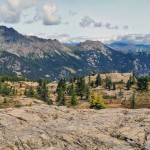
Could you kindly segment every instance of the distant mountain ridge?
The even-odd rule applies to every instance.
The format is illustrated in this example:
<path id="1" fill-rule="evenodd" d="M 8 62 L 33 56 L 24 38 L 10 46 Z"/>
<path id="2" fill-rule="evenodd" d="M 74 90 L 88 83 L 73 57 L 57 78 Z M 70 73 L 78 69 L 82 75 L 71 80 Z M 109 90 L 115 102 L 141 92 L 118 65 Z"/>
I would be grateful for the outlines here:
<path id="1" fill-rule="evenodd" d="M 150 52 L 150 45 L 140 44 L 135 44 L 127 43 L 123 42 L 125 43 L 121 42 L 113 42 L 115 43 L 108 44 L 108 46 L 116 50 L 128 53 L 129 52 L 134 52 L 132 53 L 137 52 Z"/>
<path id="2" fill-rule="evenodd" d="M 94 71 L 99 72 L 110 72 L 114 71 L 123 72 L 129 72 L 136 71 L 137 75 L 148 74 L 150 73 L 150 55 L 144 52 L 138 53 L 126 53 L 114 50 L 115 49 L 109 47 L 98 41 L 92 41 L 88 40 L 84 42 L 78 44 L 72 45 L 63 44 L 56 40 L 46 39 L 39 38 L 34 36 L 25 36 L 19 33 L 12 28 L 8 28 L 4 26 L 0 26 L 0 73 L 5 73 L 23 75 L 29 78 L 34 79 L 44 78 L 46 77 L 52 80 L 56 80 L 62 77 L 68 77 L 71 75 L 86 75 Z"/>

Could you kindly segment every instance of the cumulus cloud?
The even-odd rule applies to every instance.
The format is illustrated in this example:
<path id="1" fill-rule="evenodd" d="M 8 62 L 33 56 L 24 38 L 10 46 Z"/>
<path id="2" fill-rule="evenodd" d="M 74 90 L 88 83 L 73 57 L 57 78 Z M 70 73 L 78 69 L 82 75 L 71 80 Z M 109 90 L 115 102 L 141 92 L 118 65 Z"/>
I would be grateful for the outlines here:
<path id="1" fill-rule="evenodd" d="M 116 42 L 116 41 L 119 42 L 129 43 L 138 44 L 150 44 L 150 34 L 126 34 L 128 35 L 123 35 L 113 36 L 109 41 L 109 43 Z"/>
<path id="2" fill-rule="evenodd" d="M 61 17 L 60 16 L 56 14 L 57 10 L 56 6 L 48 4 L 45 4 L 43 7 L 43 24 L 46 25 L 57 25 L 61 23 Z"/>
<path id="3" fill-rule="evenodd" d="M 113 25 L 110 23 L 109 22 L 105 23 L 95 21 L 95 20 L 88 16 L 84 16 L 79 23 L 80 27 L 87 28 L 85 27 L 90 27 L 101 28 L 110 29 L 110 30 L 112 29 L 116 30 L 120 28 L 119 27 L 118 25 Z M 130 28 L 126 25 L 122 28 L 126 29 Z"/>
<path id="4" fill-rule="evenodd" d="M 80 21 L 79 25 L 84 28 L 86 27 L 89 27 L 95 23 L 95 21 L 88 16 L 84 16 L 84 18 L 82 18 L 81 23 Z"/>
<path id="5" fill-rule="evenodd" d="M 103 27 L 107 29 L 116 29 L 120 28 L 116 25 L 114 26 L 109 23 L 104 24 L 101 22 L 97 22 L 93 19 L 88 16 L 84 16 L 81 20 L 79 24 L 81 28 L 82 26 L 83 28 L 88 27 L 93 27 L 102 28 Z"/>
<path id="6" fill-rule="evenodd" d="M 102 27 L 103 26 L 101 22 L 94 22 L 94 27 Z"/>
<path id="7" fill-rule="evenodd" d="M 18 23 L 22 20 L 21 19 L 22 16 L 25 21 L 24 22 L 28 24 L 38 21 L 43 21 L 43 24 L 46 25 L 57 25 L 61 23 L 61 17 L 57 14 L 57 10 L 56 6 L 52 5 L 48 3 L 47 4 L 45 0 L 41 1 L 43 0 L 6 0 L 4 4 L 0 5 L 0 22 L 9 23 Z M 27 9 L 31 9 L 29 8 L 34 8 L 35 12 L 34 16 L 31 17 L 33 18 L 29 18 L 25 15 L 23 15 L 23 12 Z"/>
<path id="8" fill-rule="evenodd" d="M 106 23 L 104 26 L 108 29 L 118 29 L 119 27 L 117 25 L 113 26 L 109 23 Z"/>
<path id="9" fill-rule="evenodd" d="M 31 7 L 35 4 L 36 0 L 28 0 L 24 1 L 20 0 L 7 0 L 4 4 L 0 5 L 0 22 L 9 23 L 16 23 L 20 22 L 22 11 L 27 8 Z"/>

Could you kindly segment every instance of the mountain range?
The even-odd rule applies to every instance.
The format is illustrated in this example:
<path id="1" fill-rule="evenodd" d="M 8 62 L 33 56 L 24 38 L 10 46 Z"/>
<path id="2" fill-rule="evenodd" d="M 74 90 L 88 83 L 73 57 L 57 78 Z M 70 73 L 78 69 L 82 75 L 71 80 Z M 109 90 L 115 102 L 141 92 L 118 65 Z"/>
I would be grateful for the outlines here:
<path id="1" fill-rule="evenodd" d="M 72 75 L 86 75 L 93 72 L 93 71 L 102 73 L 107 72 L 130 72 L 135 71 L 136 75 L 150 74 L 150 54 L 146 51 L 138 52 L 136 51 L 133 53 L 121 51 L 116 50 L 112 47 L 107 46 L 102 43 L 98 41 L 92 41 L 88 40 L 74 45 L 61 44 L 58 40 L 45 39 L 39 38 L 35 36 L 30 36 L 22 35 L 12 28 L 8 28 L 5 26 L 0 26 L 0 74 L 13 74 L 22 75 L 32 79 L 36 79 L 48 77 L 52 80 L 56 80 L 62 77 L 68 77 Z"/>
<path id="2" fill-rule="evenodd" d="M 108 46 L 118 51 L 121 51 L 126 53 L 131 52 L 131 53 L 138 52 L 148 52 L 149 54 L 150 50 L 150 45 L 140 44 L 129 43 L 123 42 L 114 42 L 107 45 Z"/>

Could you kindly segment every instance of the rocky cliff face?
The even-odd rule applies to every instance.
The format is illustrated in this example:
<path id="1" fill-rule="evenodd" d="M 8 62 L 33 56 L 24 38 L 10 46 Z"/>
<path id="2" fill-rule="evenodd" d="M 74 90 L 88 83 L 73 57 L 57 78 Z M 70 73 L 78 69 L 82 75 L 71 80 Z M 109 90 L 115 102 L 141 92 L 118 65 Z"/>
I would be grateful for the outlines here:
<path id="1" fill-rule="evenodd" d="M 0 150 L 19 150 L 17 149 L 25 150 L 31 150 L 35 149 L 40 150 L 76 150 L 74 149 L 83 150 L 125 150 L 129 149 L 132 150 L 149 150 L 150 146 L 150 109 L 135 110 L 119 109 L 93 110 L 81 110 L 69 109 L 65 107 L 48 106 L 44 104 L 40 104 L 29 107 L 23 107 L 19 109 L 14 108 L 4 109 L 0 109 Z"/>
<path id="2" fill-rule="evenodd" d="M 58 41 L 49 39 L 48 40 L 35 37 L 31 37 L 22 35 L 13 29 L 12 28 L 8 28 L 4 26 L 0 26 L 0 73 L 4 73 L 17 74 L 25 76 L 32 79 L 36 79 L 48 77 L 52 80 L 56 80 L 62 77 L 68 77 L 71 75 L 76 75 L 78 74 L 83 75 L 87 75 L 94 71 L 103 73 L 108 72 L 116 71 L 121 72 L 130 72 L 135 71 L 137 75 L 150 74 L 150 54 L 145 52 L 135 53 L 126 53 L 120 52 L 110 48 L 98 41 L 87 41 L 77 44 L 73 46 L 67 46 L 62 44 Z"/>

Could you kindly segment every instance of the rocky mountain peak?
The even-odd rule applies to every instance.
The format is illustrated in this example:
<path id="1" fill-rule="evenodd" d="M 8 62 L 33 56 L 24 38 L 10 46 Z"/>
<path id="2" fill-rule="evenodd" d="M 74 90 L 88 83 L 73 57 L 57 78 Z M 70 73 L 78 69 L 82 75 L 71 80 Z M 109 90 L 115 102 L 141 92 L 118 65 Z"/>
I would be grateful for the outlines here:
<path id="1" fill-rule="evenodd" d="M 108 50 L 108 47 L 104 45 L 104 44 L 99 41 L 95 41 L 87 40 L 87 41 L 79 43 L 79 46 L 84 49 L 89 50 L 102 50 L 100 51 L 104 52 Z"/>
<path id="2" fill-rule="evenodd" d="M 16 31 L 15 29 L 6 27 L 7 26 L 0 26 L 0 43 L 9 43 L 20 42 L 24 40 L 27 40 L 27 38 Z"/>
<path id="3" fill-rule="evenodd" d="M 34 36 L 26 36 L 19 33 L 15 30 L 12 28 L 8 28 L 4 26 L 0 26 L 0 49 L 15 54 L 23 56 L 28 56 L 26 55 L 31 54 L 34 56 L 43 57 L 45 53 L 46 53 L 50 54 L 55 52 L 56 51 L 68 51 L 69 49 L 63 45 L 58 41 L 55 38 L 54 40 L 50 39 L 44 39 Z"/>

